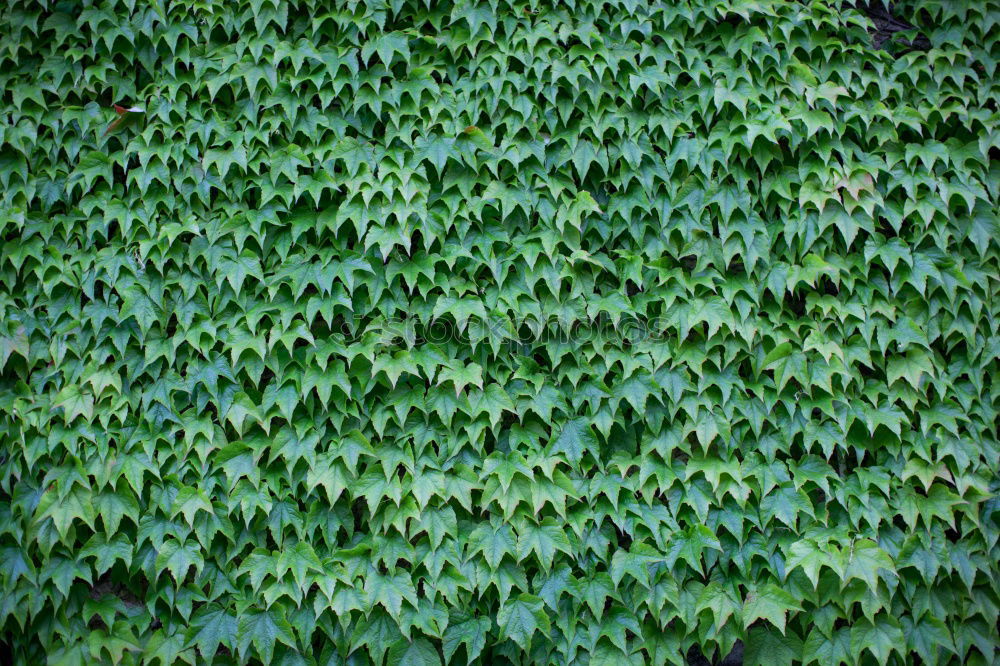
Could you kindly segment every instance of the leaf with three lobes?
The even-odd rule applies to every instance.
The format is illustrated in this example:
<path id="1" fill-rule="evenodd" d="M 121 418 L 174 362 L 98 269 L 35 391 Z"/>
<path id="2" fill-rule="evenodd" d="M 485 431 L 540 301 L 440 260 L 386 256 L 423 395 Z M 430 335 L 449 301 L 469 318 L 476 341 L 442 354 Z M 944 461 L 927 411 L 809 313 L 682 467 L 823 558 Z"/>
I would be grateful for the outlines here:
<path id="1" fill-rule="evenodd" d="M 530 649 L 532 638 L 539 631 L 546 636 L 550 631 L 550 623 L 548 613 L 544 610 L 542 600 L 532 595 L 522 594 L 511 600 L 500 609 L 497 615 L 497 621 L 502 636 L 512 639 L 525 650 Z"/>
<path id="2" fill-rule="evenodd" d="M 292 649 L 296 649 L 296 642 L 292 628 L 278 606 L 274 606 L 269 609 L 262 611 L 254 609 L 248 611 L 239 617 L 236 635 L 237 648 L 241 657 L 245 658 L 251 643 L 264 664 L 270 663 L 274 652 L 275 645 L 279 641 Z"/>

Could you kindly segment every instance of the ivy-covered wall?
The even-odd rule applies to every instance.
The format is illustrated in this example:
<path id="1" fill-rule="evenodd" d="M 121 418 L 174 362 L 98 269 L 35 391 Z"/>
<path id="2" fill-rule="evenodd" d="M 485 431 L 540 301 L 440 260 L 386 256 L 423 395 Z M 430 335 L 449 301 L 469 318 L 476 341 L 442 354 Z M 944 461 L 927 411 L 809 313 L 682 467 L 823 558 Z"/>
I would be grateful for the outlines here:
<path id="1" fill-rule="evenodd" d="M 10 0 L 0 11 L 0 640 L 4 660 L 20 664 L 675 664 L 742 654 L 744 664 L 993 664 L 997 662 L 1000 319 L 999 2 L 946 0 L 857 3 L 832 0 L 533 1 Z"/>

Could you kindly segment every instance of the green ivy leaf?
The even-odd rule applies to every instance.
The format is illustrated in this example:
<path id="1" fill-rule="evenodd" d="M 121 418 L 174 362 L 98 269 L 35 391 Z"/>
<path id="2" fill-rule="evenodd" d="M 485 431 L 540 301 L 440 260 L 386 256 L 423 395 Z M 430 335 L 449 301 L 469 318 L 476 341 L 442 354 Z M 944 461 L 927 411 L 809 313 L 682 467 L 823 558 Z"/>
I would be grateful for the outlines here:
<path id="1" fill-rule="evenodd" d="M 862 652 L 869 651 L 881 665 L 887 664 L 892 651 L 899 651 L 904 642 L 903 632 L 895 621 L 886 616 L 882 615 L 873 622 L 866 619 L 861 620 L 852 627 L 850 643 L 852 657 L 856 660 L 860 660 Z"/>
<path id="2" fill-rule="evenodd" d="M 497 615 L 497 621 L 502 636 L 513 640 L 525 650 L 529 649 L 534 635 L 539 631 L 546 635 L 550 630 L 550 620 L 543 607 L 543 603 L 541 599 L 532 595 L 522 594 L 511 600 L 500 609 Z"/>
<path id="3" fill-rule="evenodd" d="M 240 615 L 236 635 L 236 643 L 240 655 L 246 655 L 251 643 L 265 663 L 270 662 L 274 652 L 275 645 L 279 641 L 292 649 L 296 649 L 296 642 L 292 628 L 282 612 L 276 607 L 263 611 L 251 610 Z"/>
<path id="4" fill-rule="evenodd" d="M 783 635 L 785 631 L 787 610 L 802 610 L 801 606 L 790 593 L 774 584 L 768 584 L 749 592 L 744 600 L 742 615 L 745 629 L 758 619 L 765 619 L 776 627 Z"/>

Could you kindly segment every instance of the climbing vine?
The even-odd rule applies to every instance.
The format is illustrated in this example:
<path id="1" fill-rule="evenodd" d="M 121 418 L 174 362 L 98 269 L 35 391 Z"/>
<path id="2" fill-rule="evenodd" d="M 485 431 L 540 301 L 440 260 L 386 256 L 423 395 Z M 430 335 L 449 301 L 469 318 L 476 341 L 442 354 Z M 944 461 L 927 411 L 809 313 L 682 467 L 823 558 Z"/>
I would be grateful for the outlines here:
<path id="1" fill-rule="evenodd" d="M 997 661 L 1000 284 L 999 3 L 943 0 L 859 3 L 830 0 L 526 1 L 17 0 L 0 10 L 0 644 L 16 664 L 677 664 L 741 654 L 744 664 L 992 664 Z"/>

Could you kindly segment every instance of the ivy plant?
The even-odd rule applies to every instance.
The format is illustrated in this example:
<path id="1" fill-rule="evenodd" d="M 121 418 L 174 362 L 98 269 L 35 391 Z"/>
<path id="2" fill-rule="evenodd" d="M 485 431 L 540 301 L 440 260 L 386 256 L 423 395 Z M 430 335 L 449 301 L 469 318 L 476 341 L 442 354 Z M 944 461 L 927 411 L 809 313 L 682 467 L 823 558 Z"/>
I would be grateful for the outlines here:
<path id="1" fill-rule="evenodd" d="M 322 664 L 436 666 L 447 664 L 677 664 L 741 654 L 745 665 L 997 664 L 1000 603 L 1000 419 L 1000 1 L 680 0 L 348 0 L 10 0 L 0 10 L 0 649 L 15 664 Z"/>

